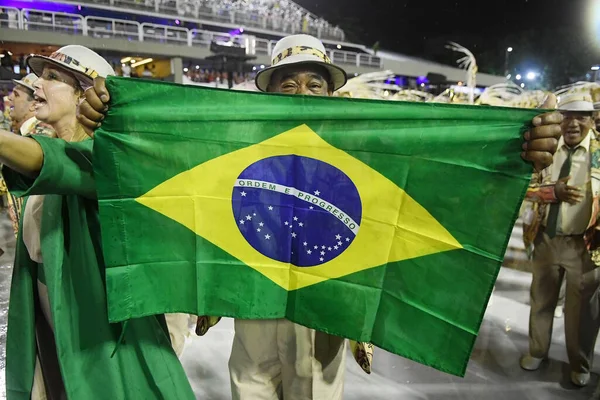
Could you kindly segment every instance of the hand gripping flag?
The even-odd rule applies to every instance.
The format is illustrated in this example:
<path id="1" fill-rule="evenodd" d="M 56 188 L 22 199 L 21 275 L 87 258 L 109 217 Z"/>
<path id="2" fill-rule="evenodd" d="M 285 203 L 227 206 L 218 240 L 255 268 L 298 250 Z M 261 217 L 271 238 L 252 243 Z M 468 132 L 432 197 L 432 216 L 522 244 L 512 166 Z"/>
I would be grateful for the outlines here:
<path id="1" fill-rule="evenodd" d="M 286 318 L 303 325 L 359 341 L 369 341 L 382 348 L 452 374 L 463 375 L 530 176 L 531 167 L 520 159 L 521 135 L 536 111 L 497 108 L 294 96 L 203 89 L 109 77 L 107 83 L 112 99 L 109 115 L 97 133 L 94 154 L 103 237 L 110 320 L 119 321 L 157 313 L 174 312 L 256 319 Z"/>

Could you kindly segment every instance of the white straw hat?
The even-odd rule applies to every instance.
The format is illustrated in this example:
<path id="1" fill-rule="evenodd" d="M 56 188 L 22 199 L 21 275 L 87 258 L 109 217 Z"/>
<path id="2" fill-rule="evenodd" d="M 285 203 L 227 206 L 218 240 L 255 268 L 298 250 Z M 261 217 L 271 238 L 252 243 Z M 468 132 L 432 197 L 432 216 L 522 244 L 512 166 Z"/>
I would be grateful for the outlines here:
<path id="1" fill-rule="evenodd" d="M 22 80 L 12 80 L 15 84 L 20 85 L 32 91 L 36 91 L 33 85 L 38 78 L 36 74 L 32 73 L 27 74 Z"/>
<path id="2" fill-rule="evenodd" d="M 315 64 L 320 65 L 327 69 L 330 75 L 333 85 L 333 91 L 337 90 L 344 86 L 347 80 L 345 71 L 341 68 L 332 64 L 321 41 L 313 36 L 302 34 L 288 36 L 278 41 L 273 50 L 271 66 L 259 72 L 256 77 L 255 82 L 259 90 L 266 91 L 272 75 L 274 71 L 282 67 L 297 64 Z"/>
<path id="3" fill-rule="evenodd" d="M 565 111 L 588 112 L 594 112 L 594 104 L 590 95 L 586 94 L 578 93 L 570 94 L 560 96 L 558 106 L 558 111 Z"/>
<path id="4" fill-rule="evenodd" d="M 86 47 L 78 45 L 69 45 L 61 48 L 49 56 L 35 55 L 28 58 L 27 63 L 31 69 L 37 76 L 41 75 L 46 64 L 52 64 L 57 67 L 64 69 L 74 74 L 84 88 L 93 85 L 93 79 L 99 76 L 104 77 L 111 75 L 115 75 L 115 72 L 109 63 L 97 53 Z"/>

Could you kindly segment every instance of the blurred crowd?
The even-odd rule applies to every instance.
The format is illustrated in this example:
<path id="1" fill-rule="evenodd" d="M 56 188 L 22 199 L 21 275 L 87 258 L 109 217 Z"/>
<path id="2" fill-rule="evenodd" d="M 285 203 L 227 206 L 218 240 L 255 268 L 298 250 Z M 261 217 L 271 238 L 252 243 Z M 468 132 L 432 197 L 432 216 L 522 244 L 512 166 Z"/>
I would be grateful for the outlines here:
<path id="1" fill-rule="evenodd" d="M 191 81 L 195 83 L 216 83 L 229 84 L 229 74 L 226 72 L 220 72 L 215 70 L 207 69 L 199 69 L 195 70 L 190 70 L 185 73 L 186 77 Z M 233 85 L 240 84 L 248 80 L 253 79 L 254 74 L 233 72 L 232 75 Z"/>
<path id="2" fill-rule="evenodd" d="M 344 40 L 344 33 L 338 26 L 334 26 L 323 19 L 312 14 L 294 2 L 287 0 L 134 0 L 135 3 L 142 3 L 148 7 L 154 7 L 157 1 L 159 9 L 172 10 L 181 16 L 205 17 L 211 17 L 216 20 L 223 20 L 234 24 L 255 26 L 280 32 L 291 33 L 306 33 L 321 37 L 325 37 Z M 126 3 L 131 3 L 131 0 L 115 0 L 113 4 Z"/>

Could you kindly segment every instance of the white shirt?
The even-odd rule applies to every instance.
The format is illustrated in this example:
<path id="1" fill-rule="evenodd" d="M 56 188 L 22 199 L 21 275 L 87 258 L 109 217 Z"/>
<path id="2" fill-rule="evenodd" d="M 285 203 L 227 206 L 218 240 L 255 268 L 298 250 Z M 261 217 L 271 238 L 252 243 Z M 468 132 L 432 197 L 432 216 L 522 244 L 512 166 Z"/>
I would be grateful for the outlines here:
<path id="1" fill-rule="evenodd" d="M 583 234 L 587 228 L 591 216 L 593 200 L 591 184 L 591 157 L 589 151 L 593 131 L 590 131 L 582 141 L 576 148 L 571 160 L 571 167 L 569 175 L 571 177 L 567 183 L 570 186 L 574 186 L 580 189 L 580 193 L 583 197 L 579 203 L 572 205 L 566 202 L 561 202 L 557 223 L 557 235 L 576 235 Z M 558 148 L 553 160 L 551 168 L 551 178 L 553 182 L 557 181 L 562 167 L 568 155 L 568 148 L 561 137 L 558 144 Z M 550 207 L 547 207 L 545 220 L 547 220 Z"/>
<path id="2" fill-rule="evenodd" d="M 31 117 L 22 124 L 20 128 L 20 134 L 23 136 L 27 136 L 33 129 L 35 125 L 38 121 L 35 117 Z"/>

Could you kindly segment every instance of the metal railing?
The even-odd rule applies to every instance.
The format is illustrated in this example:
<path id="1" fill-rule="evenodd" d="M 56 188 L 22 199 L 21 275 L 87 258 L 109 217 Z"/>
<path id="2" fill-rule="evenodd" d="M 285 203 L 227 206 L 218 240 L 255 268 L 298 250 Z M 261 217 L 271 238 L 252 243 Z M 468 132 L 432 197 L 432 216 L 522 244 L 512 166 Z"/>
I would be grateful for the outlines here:
<path id="1" fill-rule="evenodd" d="M 107 5 L 118 9 L 139 10 L 158 13 L 167 14 L 174 18 L 181 17 L 187 17 L 200 18 L 205 20 L 263 29 L 284 33 L 307 33 L 325 39 L 345 41 L 345 34 L 340 28 L 331 26 L 323 19 L 313 14 L 296 4 L 296 11 L 301 13 L 302 18 L 296 19 L 295 23 L 273 13 L 263 13 L 253 10 L 243 10 L 220 7 L 218 1 L 213 2 L 211 7 L 206 1 L 184 0 L 82 0 L 82 3 Z M 304 17 L 308 17 L 308 24 L 304 23 Z"/>
<path id="2" fill-rule="evenodd" d="M 93 16 L 84 17 L 80 15 L 67 13 L 3 7 L 0 16 L 0 27 L 37 31 L 48 31 L 88 36 L 100 39 L 123 39 L 131 41 L 144 41 L 193 47 L 200 47 L 209 48 L 212 41 L 246 48 L 246 53 L 250 55 L 271 55 L 276 41 L 255 37 L 251 35 L 231 35 L 226 33 L 156 24 Z M 333 63 L 374 68 L 382 68 L 382 60 L 378 57 L 367 54 L 337 50 L 327 50 Z"/>
<path id="3" fill-rule="evenodd" d="M 134 21 L 119 20 L 100 17 L 89 16 L 84 19 L 88 35 L 97 38 L 120 38 L 130 40 L 139 40 L 141 27 L 139 23 Z"/>
<path id="4" fill-rule="evenodd" d="M 51 31 L 72 34 L 85 34 L 85 28 L 84 19 L 81 15 L 58 12 L 41 11 L 30 9 L 23 9 L 21 12 L 21 25 L 23 30 L 32 30 Z"/>

